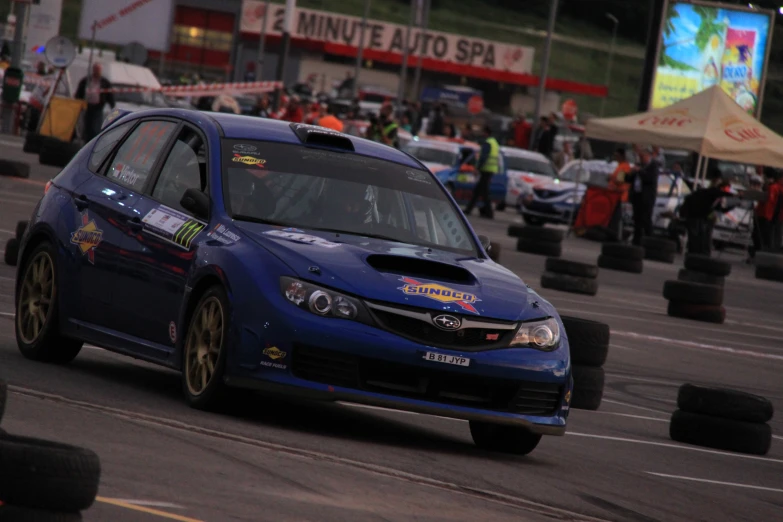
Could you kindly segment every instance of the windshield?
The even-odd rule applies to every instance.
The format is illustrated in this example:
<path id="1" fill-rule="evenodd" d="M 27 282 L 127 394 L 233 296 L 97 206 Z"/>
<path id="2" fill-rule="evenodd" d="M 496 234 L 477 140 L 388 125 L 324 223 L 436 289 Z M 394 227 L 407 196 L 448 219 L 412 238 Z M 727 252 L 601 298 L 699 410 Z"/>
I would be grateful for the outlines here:
<path id="1" fill-rule="evenodd" d="M 613 172 L 616 165 L 615 163 L 593 162 L 574 162 L 571 166 L 563 170 L 558 176 L 561 180 L 568 181 L 576 181 L 578 176 L 580 183 L 586 183 L 589 181 L 596 182 L 604 179 L 608 179 L 609 175 Z"/>
<path id="2" fill-rule="evenodd" d="M 353 234 L 430 247 L 476 256 L 477 252 L 470 231 L 445 192 L 429 172 L 370 157 L 303 147 L 299 145 L 243 140 L 225 140 L 222 149 L 228 152 L 223 162 L 227 209 L 235 219 L 262 222 L 281 226 Z"/>
<path id="3" fill-rule="evenodd" d="M 550 163 L 527 158 L 507 155 L 504 157 L 507 170 L 521 171 L 523 172 L 542 175 L 550 177 L 554 177 L 558 174 Z"/>
<path id="4" fill-rule="evenodd" d="M 459 156 L 457 152 L 450 150 L 429 147 L 413 143 L 409 143 L 406 149 L 406 151 L 422 162 L 434 163 L 452 166 L 457 164 Z"/>

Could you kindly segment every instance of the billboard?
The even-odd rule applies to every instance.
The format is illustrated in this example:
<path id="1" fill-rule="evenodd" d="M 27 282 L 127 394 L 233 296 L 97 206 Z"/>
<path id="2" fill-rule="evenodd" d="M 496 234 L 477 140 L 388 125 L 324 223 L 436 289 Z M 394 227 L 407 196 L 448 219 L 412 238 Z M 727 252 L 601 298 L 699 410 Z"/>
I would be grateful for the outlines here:
<path id="1" fill-rule="evenodd" d="M 755 9 L 690 0 L 670 0 L 665 4 L 649 109 L 659 109 L 680 101 L 717 84 L 750 114 L 759 117 L 774 19 L 774 11 Z"/>
<path id="2" fill-rule="evenodd" d="M 82 4 L 78 38 L 85 41 L 91 41 L 95 30 L 95 40 L 102 43 L 122 46 L 132 42 L 141 42 L 149 50 L 168 52 L 174 8 L 174 0 L 82 0 Z"/>

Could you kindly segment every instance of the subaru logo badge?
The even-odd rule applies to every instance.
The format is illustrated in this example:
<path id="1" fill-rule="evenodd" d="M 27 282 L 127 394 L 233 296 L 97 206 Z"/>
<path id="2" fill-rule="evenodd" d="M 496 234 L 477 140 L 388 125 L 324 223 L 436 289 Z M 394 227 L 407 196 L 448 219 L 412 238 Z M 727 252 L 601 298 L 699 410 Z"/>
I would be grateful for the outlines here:
<path id="1" fill-rule="evenodd" d="M 449 315 L 440 315 L 433 318 L 433 323 L 439 328 L 443 330 L 451 331 L 458 330 L 461 326 L 461 321 L 459 318 Z"/>

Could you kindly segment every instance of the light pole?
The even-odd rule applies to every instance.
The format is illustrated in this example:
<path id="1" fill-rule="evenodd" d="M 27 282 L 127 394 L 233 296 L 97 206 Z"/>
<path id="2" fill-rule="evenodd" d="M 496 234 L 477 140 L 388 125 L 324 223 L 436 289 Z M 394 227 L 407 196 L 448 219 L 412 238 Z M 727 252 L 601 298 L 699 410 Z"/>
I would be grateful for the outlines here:
<path id="1" fill-rule="evenodd" d="M 296 10 L 296 0 L 286 0 L 285 7 L 282 40 L 276 76 L 277 81 L 281 83 L 281 88 L 276 90 L 274 106 L 276 110 L 280 100 L 280 95 L 285 88 L 285 76 L 286 64 L 290 48 L 290 36 L 293 26 L 294 11 Z"/>
<path id="2" fill-rule="evenodd" d="M 257 81 L 263 80 L 263 72 L 265 53 L 265 48 L 266 32 L 268 17 L 270 6 L 270 0 L 266 0 L 264 7 L 264 13 L 261 22 L 262 24 L 260 32 L 258 53 L 257 60 L 257 71 L 255 79 Z"/>
<path id="3" fill-rule="evenodd" d="M 559 0 L 551 0 L 547 34 L 543 52 L 542 65 L 540 76 L 535 108 L 535 119 L 533 123 L 532 136 L 536 136 L 539 129 L 541 115 L 545 99 L 546 85 L 553 37 Z M 535 143 L 535 139 L 530 139 L 530 149 L 533 150 Z"/>
<path id="4" fill-rule="evenodd" d="M 351 98 L 354 99 L 358 96 L 359 88 L 359 77 L 360 75 L 363 57 L 363 53 L 365 42 L 365 35 L 369 13 L 370 15 L 371 0 L 365 0 L 365 4 L 361 28 L 359 45 L 358 45 L 353 84 L 352 94 Z"/>
<path id="5" fill-rule="evenodd" d="M 600 112 L 600 116 L 604 115 L 605 104 L 608 96 L 608 90 L 611 79 L 611 71 L 615 46 L 617 30 L 619 21 L 615 16 L 610 13 L 606 13 L 606 17 L 613 22 L 612 38 L 611 41 L 606 74 L 605 83 L 607 90 L 607 96 L 602 98 Z"/>

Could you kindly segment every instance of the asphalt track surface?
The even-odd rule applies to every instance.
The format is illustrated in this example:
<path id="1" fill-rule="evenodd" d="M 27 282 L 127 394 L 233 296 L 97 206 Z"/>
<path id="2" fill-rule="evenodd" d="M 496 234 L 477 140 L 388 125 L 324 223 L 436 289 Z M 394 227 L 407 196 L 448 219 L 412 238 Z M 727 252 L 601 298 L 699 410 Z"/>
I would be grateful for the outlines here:
<path id="1" fill-rule="evenodd" d="M 528 457 L 507 457 L 475 449 L 466 422 L 350 405 L 299 402 L 250 394 L 223 414 L 208 414 L 189 409 L 181 399 L 178 376 L 173 372 L 87 346 L 71 366 L 58 367 L 28 362 L 18 353 L 13 334 L 13 287 L 16 269 L 0 264 L 0 375 L 12 385 L 4 428 L 11 432 L 54 439 L 93 448 L 102 458 L 103 470 L 99 502 L 83 514 L 86 521 L 266 521 L 311 520 L 326 521 L 567 520 L 668 521 L 779 520 L 783 511 L 783 417 L 780 413 L 771 422 L 775 436 L 770 454 L 761 458 L 677 444 L 668 437 L 668 420 L 675 407 L 676 390 L 684 382 L 723 385 L 770 397 L 779 413 L 783 407 L 783 284 L 758 281 L 740 255 L 728 254 L 735 267 L 726 284 L 727 323 L 720 326 L 668 318 L 662 292 L 663 281 L 676 278 L 681 258 L 672 265 L 646 261 L 643 276 L 601 270 L 598 296 L 588 297 L 552 291 L 541 292 L 565 314 L 609 322 L 612 332 L 604 400 L 599 411 L 572 411 L 566 436 L 545 438 Z M 34 165 L 30 181 L 0 177 L 0 242 L 12 235 L 16 221 L 27 218 L 55 169 L 37 166 L 37 157 L 23 154 L 19 139 L 1 138 L 1 157 L 23 159 Z M 513 213 L 506 210 L 493 221 L 473 218 L 477 230 L 502 244 L 501 262 L 538 290 L 545 258 L 514 251 L 515 241 L 505 234 Z M 573 237 L 565 242 L 563 258 L 595 263 L 600 245 Z"/>

